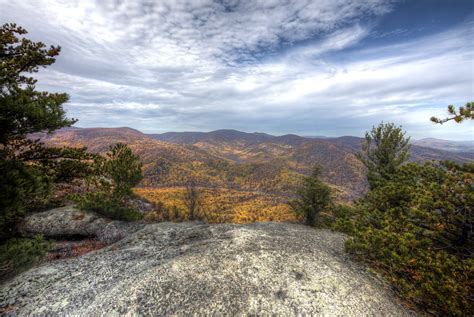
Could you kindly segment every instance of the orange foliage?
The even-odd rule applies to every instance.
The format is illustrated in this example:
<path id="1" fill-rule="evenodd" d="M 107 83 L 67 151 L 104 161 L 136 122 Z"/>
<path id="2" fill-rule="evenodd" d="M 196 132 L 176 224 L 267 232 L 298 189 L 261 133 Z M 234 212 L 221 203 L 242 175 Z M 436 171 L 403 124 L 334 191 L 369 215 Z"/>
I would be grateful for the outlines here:
<path id="1" fill-rule="evenodd" d="M 218 189 L 200 188 L 201 195 L 200 208 L 200 218 L 212 223 L 247 223 L 261 221 L 295 222 L 300 220 L 298 216 L 294 214 L 283 198 L 273 195 L 247 191 L 241 191 L 229 189 Z M 163 216 L 164 211 L 158 211 L 147 216 L 148 220 L 181 220 L 187 218 L 187 211 L 183 200 L 185 189 L 184 187 L 170 187 L 166 188 L 138 188 L 134 189 L 136 194 L 156 204 L 162 204 L 165 210 L 169 210 L 174 209 L 177 214 L 169 217 Z"/>
<path id="2" fill-rule="evenodd" d="M 79 256 L 92 251 L 100 249 L 106 246 L 105 244 L 93 239 L 88 239 L 90 240 L 85 240 L 71 246 L 60 249 L 60 250 L 48 253 L 47 260 L 50 261 L 59 259 Z"/>

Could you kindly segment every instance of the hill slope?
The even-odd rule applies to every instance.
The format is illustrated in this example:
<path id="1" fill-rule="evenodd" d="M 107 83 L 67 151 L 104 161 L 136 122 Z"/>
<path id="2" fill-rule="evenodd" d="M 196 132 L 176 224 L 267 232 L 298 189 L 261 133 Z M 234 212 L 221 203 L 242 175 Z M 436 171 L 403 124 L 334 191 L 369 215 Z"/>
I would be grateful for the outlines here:
<path id="1" fill-rule="evenodd" d="M 99 128 L 79 129 L 62 129 L 51 135 L 38 135 L 48 144 L 54 146 L 87 146 L 91 151 L 98 152 L 105 151 L 109 145 L 119 142 L 126 143 L 140 156 L 144 165 L 145 178 L 141 185 L 157 187 L 183 186 L 191 179 L 197 180 L 199 186 L 225 188 L 272 193 L 286 197 L 290 197 L 302 176 L 309 173 L 314 165 L 321 166 L 323 180 L 333 187 L 338 198 L 347 201 L 361 195 L 366 188 L 365 169 L 353 154 L 360 150 L 361 138 L 351 137 L 320 139 L 305 138 L 295 135 L 274 136 L 262 133 L 246 133 L 234 130 L 219 130 L 207 133 L 199 132 L 168 133 L 156 135 L 147 135 L 131 128 Z M 448 159 L 460 162 L 473 161 L 474 154 L 466 153 L 454 153 L 417 146 L 412 146 L 412 160 Z"/>
<path id="2" fill-rule="evenodd" d="M 430 148 L 439 149 L 447 151 L 462 152 L 467 152 L 474 153 L 474 140 L 468 141 L 449 141 L 440 139 L 432 138 L 423 138 L 425 139 L 415 140 L 412 143 L 419 146 Z"/>
<path id="3" fill-rule="evenodd" d="M 259 148 L 264 149 L 278 146 L 295 148 L 303 146 L 308 147 L 307 143 L 315 142 L 319 147 L 327 145 L 334 145 L 340 149 L 352 153 L 360 152 L 361 144 L 365 139 L 352 136 L 346 136 L 335 138 L 319 138 L 303 137 L 291 134 L 280 136 L 274 136 L 262 133 L 247 133 L 234 130 L 218 130 L 210 132 L 173 132 L 161 134 L 151 134 L 150 136 L 155 139 L 178 144 L 192 144 L 211 151 L 222 156 L 228 156 L 232 159 L 232 151 L 238 153 L 259 152 L 254 149 L 257 145 L 267 144 Z M 429 139 L 416 140 L 412 142 L 412 148 L 411 153 L 413 161 L 428 160 L 451 160 L 459 162 L 468 162 L 474 160 L 474 142 L 459 142 L 428 138 Z M 237 156 L 236 158 L 244 159 L 246 158 Z M 274 155 L 280 154 L 277 150 Z M 215 148 L 219 148 L 217 152 Z"/>
<path id="4" fill-rule="evenodd" d="M 429 148 L 431 147 L 419 146 L 416 142 L 412 144 L 410 154 L 410 160 L 413 161 L 445 160 L 450 160 L 455 161 L 461 163 L 465 163 L 474 161 L 474 153 L 468 152 L 452 152 L 439 149 Z M 360 151 L 362 142 L 365 140 L 357 137 L 349 136 L 345 136 L 343 137 L 327 139 L 327 141 L 332 143 L 353 153 Z"/>
<path id="5" fill-rule="evenodd" d="M 319 164 L 323 166 L 325 180 L 336 188 L 340 196 L 347 200 L 356 195 L 364 188 L 363 177 L 356 178 L 362 166 L 342 166 L 337 173 L 329 172 L 335 169 L 334 162 L 343 162 L 347 153 L 339 151 L 331 145 L 318 140 L 310 140 L 310 146 L 298 152 L 291 146 L 282 143 L 262 142 L 251 139 L 241 139 L 237 141 L 231 138 L 218 138 L 213 135 L 213 141 L 200 141 L 194 144 L 176 144 L 160 141 L 133 129 L 123 128 L 108 129 L 101 128 L 69 129 L 60 130 L 50 135 L 34 135 L 40 137 L 50 146 L 85 146 L 95 152 L 105 151 L 109 145 L 119 142 L 127 143 L 141 158 L 144 165 L 145 178 L 141 185 L 146 186 L 184 186 L 191 178 L 197 181 L 199 186 L 228 188 L 267 192 L 286 196 L 291 194 L 304 173 L 308 173 L 313 164 Z M 273 139 L 278 138 L 262 134 L 262 139 Z"/>

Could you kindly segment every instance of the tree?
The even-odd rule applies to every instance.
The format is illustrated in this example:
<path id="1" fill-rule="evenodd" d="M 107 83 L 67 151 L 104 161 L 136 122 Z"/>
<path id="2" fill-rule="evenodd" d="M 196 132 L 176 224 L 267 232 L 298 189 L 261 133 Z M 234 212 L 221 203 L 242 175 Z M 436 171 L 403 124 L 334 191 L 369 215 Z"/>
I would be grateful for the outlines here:
<path id="1" fill-rule="evenodd" d="M 396 287 L 405 299 L 436 312 L 437 315 L 456 316 L 473 315 L 474 307 L 471 297 L 474 291 L 472 277 L 474 273 L 474 261 L 472 257 L 474 242 L 472 234 L 474 229 L 474 199 L 472 187 L 474 179 L 474 167 L 473 163 L 462 166 L 449 162 L 420 164 L 412 163 L 402 165 L 390 179 L 368 193 L 366 199 L 357 203 L 352 236 L 346 243 L 347 250 L 383 273 Z"/>
<path id="2" fill-rule="evenodd" d="M 112 180 L 113 188 L 113 196 L 118 198 L 132 195 L 132 188 L 136 186 L 143 179 L 142 168 L 142 164 L 139 157 L 133 153 L 127 145 L 119 143 L 110 147 L 108 152 L 106 154 L 107 159 L 104 164 L 104 174 Z"/>
<path id="3" fill-rule="evenodd" d="M 371 188 L 379 186 L 381 182 L 390 179 L 390 176 L 394 174 L 399 167 L 408 160 L 409 156 L 410 146 L 409 142 L 410 138 L 405 136 L 405 132 L 403 132 L 401 127 L 397 127 L 392 123 L 384 124 L 383 122 L 377 127 L 373 127 L 370 132 L 366 132 L 365 141 L 362 145 L 362 151 L 356 154 L 357 158 L 368 168 L 368 181 Z"/>
<path id="4" fill-rule="evenodd" d="M 93 170 L 90 174 L 89 179 L 93 185 L 93 190 L 85 193 L 84 195 L 76 195 L 74 199 L 80 208 L 96 212 L 104 216 L 120 220 L 131 221 L 138 220 L 143 218 L 143 214 L 138 211 L 131 198 L 134 196 L 132 188 L 137 185 L 143 177 L 142 170 L 142 164 L 139 157 L 133 153 L 127 145 L 119 143 L 109 147 L 109 151 L 103 156 L 96 156 Z"/>
<path id="5" fill-rule="evenodd" d="M 201 194 L 199 190 L 195 181 L 191 179 L 186 185 L 186 190 L 183 197 L 184 205 L 185 203 L 188 213 L 188 219 L 191 220 L 195 220 L 201 204 Z"/>
<path id="6" fill-rule="evenodd" d="M 11 236 L 15 231 L 15 224 L 23 215 L 25 206 L 33 200 L 47 196 L 52 179 L 44 170 L 52 153 L 39 142 L 27 139 L 27 134 L 44 131 L 51 132 L 60 128 L 72 125 L 76 120 L 66 118 L 62 106 L 68 99 L 67 94 L 40 92 L 35 90 L 36 79 L 25 74 L 38 72 L 39 68 L 49 66 L 55 62 L 55 57 L 60 53 L 60 47 L 53 47 L 47 48 L 42 42 L 34 42 L 24 37 L 26 30 L 14 24 L 4 24 L 0 29 L 0 175 L 2 175 L 0 182 L 0 242 Z"/>
<path id="7" fill-rule="evenodd" d="M 298 214 L 304 214 L 306 224 L 312 226 L 316 225 L 317 216 L 318 216 L 320 212 L 328 208 L 332 205 L 331 193 L 330 188 L 319 179 L 320 175 L 320 167 L 314 167 L 311 175 L 305 178 L 301 186 L 297 191 L 298 198 L 289 203 L 291 208 Z"/>
<path id="8" fill-rule="evenodd" d="M 17 160 L 12 160 L 0 159 L 0 244 L 12 236 L 16 233 L 16 225 L 24 215 L 24 207 L 36 199 L 40 198 L 44 198 L 49 194 L 50 188 L 50 180 L 36 168 L 25 164 L 21 161 Z"/>
<path id="9" fill-rule="evenodd" d="M 442 119 L 433 116 L 430 120 L 435 123 L 437 123 L 442 124 L 447 122 L 453 120 L 457 123 L 460 123 L 465 120 L 473 120 L 474 118 L 474 102 L 466 102 L 465 106 L 461 106 L 457 111 L 453 105 L 449 105 L 448 108 L 448 113 L 453 116 Z"/>
<path id="10" fill-rule="evenodd" d="M 37 92 L 35 86 L 37 80 L 23 73 L 37 73 L 39 68 L 49 66 L 55 62 L 55 58 L 60 52 L 60 46 L 47 48 L 42 42 L 33 42 L 26 38 L 18 38 L 28 33 L 26 30 L 13 24 L 4 24 L 0 29 L 0 144 L 5 146 L 14 139 L 23 139 L 26 134 L 43 131 L 53 131 L 60 128 L 72 125 L 76 120 L 66 118 L 62 106 L 68 99 L 67 94 L 59 93 Z"/>

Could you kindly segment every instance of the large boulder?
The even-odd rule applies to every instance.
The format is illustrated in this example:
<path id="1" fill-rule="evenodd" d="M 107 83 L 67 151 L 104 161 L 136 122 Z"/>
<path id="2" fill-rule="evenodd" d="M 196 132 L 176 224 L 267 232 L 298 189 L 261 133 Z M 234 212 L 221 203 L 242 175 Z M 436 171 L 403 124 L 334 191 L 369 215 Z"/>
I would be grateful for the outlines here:
<path id="1" fill-rule="evenodd" d="M 25 236 L 32 236 L 40 234 L 46 237 L 91 237 L 96 236 L 97 232 L 106 225 L 109 221 L 92 212 L 85 212 L 72 205 L 37 213 L 33 213 L 26 216 L 20 227 L 20 232 Z"/>
<path id="2" fill-rule="evenodd" d="M 102 217 L 96 213 L 83 211 L 72 205 L 37 213 L 33 213 L 26 216 L 23 222 L 20 226 L 20 231 L 23 236 L 30 237 L 40 234 L 47 238 L 73 238 L 77 239 L 84 238 L 95 238 L 104 243 L 108 244 L 118 241 L 129 233 L 138 230 L 140 226 L 136 224 L 125 223 L 120 221 L 112 221 Z"/>
<path id="3" fill-rule="evenodd" d="M 259 223 L 243 225 L 211 225 L 194 222 L 177 224 L 169 223 L 150 224 L 110 246 L 79 257 L 45 263 L 22 274 L 0 287 L 0 306 L 12 316 L 40 315 L 134 315 L 153 316 L 176 315 L 180 316 L 197 315 L 353 315 L 402 316 L 411 314 L 399 302 L 390 289 L 364 267 L 350 260 L 343 249 L 345 235 L 325 230 L 317 230 L 300 225 L 271 223 Z"/>

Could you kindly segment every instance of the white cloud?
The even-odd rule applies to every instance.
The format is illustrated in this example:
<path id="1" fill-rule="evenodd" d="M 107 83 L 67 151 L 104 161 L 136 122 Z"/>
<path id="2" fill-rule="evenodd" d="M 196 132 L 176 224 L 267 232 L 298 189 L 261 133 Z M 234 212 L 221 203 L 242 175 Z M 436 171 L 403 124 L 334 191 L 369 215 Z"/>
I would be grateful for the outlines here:
<path id="1" fill-rule="evenodd" d="M 278 133 L 327 134 L 358 134 L 382 120 L 403 124 L 416 138 L 427 134 L 463 139 L 472 129 L 472 125 L 433 127 L 428 120 L 431 115 L 443 115 L 447 104 L 464 102 L 473 99 L 473 61 L 472 24 L 414 41 L 367 48 L 355 47 L 373 32 L 371 24 L 363 23 L 364 18 L 383 15 L 392 9 L 391 1 L 378 0 L 262 1 L 186 1 L 38 0 L 24 0 L 19 3 L 1 0 L 0 22 L 14 21 L 27 28 L 34 39 L 62 46 L 63 51 L 56 64 L 39 74 L 41 88 L 68 92 L 72 99 L 67 108 L 71 115 L 80 119 L 79 126 L 129 126 L 148 131 L 156 131 L 231 128 Z"/>

